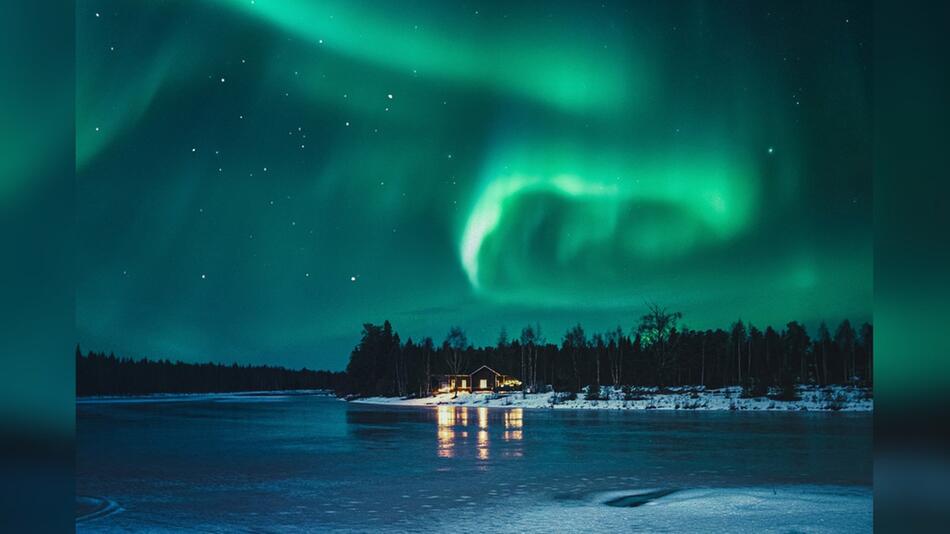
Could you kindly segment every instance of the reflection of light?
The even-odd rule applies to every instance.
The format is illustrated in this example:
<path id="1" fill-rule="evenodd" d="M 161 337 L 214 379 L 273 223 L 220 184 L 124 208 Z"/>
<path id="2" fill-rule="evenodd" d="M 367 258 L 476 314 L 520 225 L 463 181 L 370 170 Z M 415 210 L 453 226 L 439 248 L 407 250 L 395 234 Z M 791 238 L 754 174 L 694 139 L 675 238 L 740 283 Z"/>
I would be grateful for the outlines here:
<path id="1" fill-rule="evenodd" d="M 455 412 L 453 408 L 446 406 L 439 406 L 437 410 L 438 418 L 438 423 L 439 427 L 454 426 L 455 422 Z"/>
<path id="2" fill-rule="evenodd" d="M 523 414 L 523 410 L 520 408 L 506 410 L 504 417 L 504 425 L 506 430 L 503 434 L 503 439 L 507 441 L 514 440 L 522 440 Z"/>
<path id="3" fill-rule="evenodd" d="M 489 456 L 489 449 L 488 445 L 489 437 L 487 430 L 480 430 L 478 433 L 478 440 L 477 455 L 478 459 L 483 460 L 487 460 Z"/>
<path id="4" fill-rule="evenodd" d="M 461 410 L 461 425 L 463 426 L 467 426 L 468 424 L 468 409 L 467 407 L 463 407 L 459 410 Z"/>
<path id="5" fill-rule="evenodd" d="M 453 452 L 455 434 L 452 429 L 448 428 L 449 429 L 439 429 L 438 434 L 439 447 L 438 448 L 438 457 L 449 458 L 454 457 L 454 450 Z"/>
<path id="6" fill-rule="evenodd" d="M 478 407 L 478 424 L 479 428 L 483 429 L 487 429 L 488 425 L 488 409 L 484 407 Z"/>
<path id="7" fill-rule="evenodd" d="M 514 430 L 512 431 L 505 431 L 503 434 L 503 439 L 507 441 L 514 440 L 522 440 L 522 430 Z"/>
<path id="8" fill-rule="evenodd" d="M 513 428 L 522 428 L 523 424 L 523 411 L 520 407 L 505 411 L 504 418 L 504 425 L 506 429 Z"/>
<path id="9" fill-rule="evenodd" d="M 437 434 L 438 442 L 438 457 L 450 458 L 454 456 L 454 447 L 455 433 L 453 428 L 455 424 L 455 412 L 454 408 L 446 406 L 440 406 L 437 408 L 438 428 Z"/>

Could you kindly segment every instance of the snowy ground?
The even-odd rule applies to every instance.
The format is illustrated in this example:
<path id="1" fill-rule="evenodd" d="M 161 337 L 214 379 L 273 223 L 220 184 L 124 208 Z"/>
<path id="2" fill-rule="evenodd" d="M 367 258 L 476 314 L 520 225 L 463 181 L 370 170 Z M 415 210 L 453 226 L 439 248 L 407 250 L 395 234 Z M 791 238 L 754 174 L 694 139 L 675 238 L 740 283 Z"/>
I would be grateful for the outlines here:
<path id="1" fill-rule="evenodd" d="M 488 393 L 459 393 L 457 397 L 450 393 L 421 398 L 372 397 L 354 400 L 359 403 L 407 406 L 426 406 L 445 405 L 530 408 L 635 410 L 737 410 L 760 411 L 770 410 L 785 411 L 873 411 L 873 400 L 870 390 L 865 388 L 834 386 L 823 387 L 811 386 L 798 386 L 799 400 L 791 401 L 776 400 L 768 397 L 742 398 L 741 388 L 736 387 L 708 390 L 701 387 L 678 387 L 661 390 L 654 388 L 635 388 L 631 395 L 625 395 L 620 389 L 608 387 L 603 388 L 608 400 L 587 400 L 584 392 L 578 393 L 575 400 L 567 400 L 564 393 L 546 393 L 528 394 L 523 398 L 521 392 L 504 394 Z"/>
<path id="2" fill-rule="evenodd" d="M 871 488 L 835 486 L 778 486 L 758 487 L 678 489 L 667 495 L 634 507 L 609 507 L 606 501 L 652 492 L 645 489 L 597 493 L 584 496 L 549 499 L 535 496 L 516 496 L 501 503 L 493 503 L 490 509 L 493 516 L 506 519 L 485 528 L 486 511 L 475 500 L 465 497 L 470 506 L 453 507 L 450 513 L 426 514 L 424 524 L 403 520 L 386 523 L 375 522 L 374 510 L 357 516 L 365 521 L 364 525 L 340 524 L 300 525 L 283 523 L 275 531 L 299 533 L 319 531 L 348 532 L 482 532 L 489 531 L 519 533 L 586 532 L 708 533 L 743 532 L 786 534 L 793 533 L 829 534 L 847 532 L 873 532 L 873 501 Z M 154 520 L 129 528 L 121 523 L 124 511 L 114 503 L 107 502 L 108 507 L 94 517 L 82 518 L 76 523 L 76 532 L 127 532 L 139 529 L 154 533 L 175 533 L 192 530 Z M 194 531 L 211 532 L 231 532 L 243 529 L 232 523 L 210 523 L 195 525 Z"/>
<path id="3" fill-rule="evenodd" d="M 518 507 L 517 502 L 512 502 L 512 513 L 506 515 L 505 532 L 589 531 L 594 532 L 706 532 L 817 533 L 872 532 L 872 498 L 870 489 L 829 486 L 779 486 L 775 487 L 683 489 L 633 508 L 616 508 L 605 506 L 605 501 L 645 492 L 645 490 L 608 492 L 573 501 L 551 502 L 539 505 Z"/>

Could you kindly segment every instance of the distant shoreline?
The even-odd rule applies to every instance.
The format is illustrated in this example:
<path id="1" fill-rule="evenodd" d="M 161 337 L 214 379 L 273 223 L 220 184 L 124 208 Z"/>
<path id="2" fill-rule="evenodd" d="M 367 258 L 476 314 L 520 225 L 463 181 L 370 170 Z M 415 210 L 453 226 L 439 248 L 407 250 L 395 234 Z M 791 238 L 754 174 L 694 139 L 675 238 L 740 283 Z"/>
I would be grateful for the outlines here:
<path id="1" fill-rule="evenodd" d="M 123 402 L 196 401 L 206 399 L 212 400 L 234 398 L 259 399 L 269 397 L 303 396 L 307 395 L 336 396 L 335 391 L 323 389 L 292 389 L 290 390 L 265 390 L 218 392 L 188 392 L 176 393 L 166 392 L 143 394 L 122 395 L 76 396 L 76 404 L 93 404 L 98 403 Z"/>
<path id="2" fill-rule="evenodd" d="M 604 387 L 606 399 L 587 400 L 584 392 L 576 393 L 576 399 L 566 399 L 564 393 L 544 393 L 528 394 L 523 398 L 520 392 L 499 394 L 485 393 L 460 393 L 455 398 L 451 393 L 419 398 L 371 397 L 354 399 L 350 402 L 362 404 L 400 406 L 437 406 L 487 407 L 542 409 L 564 409 L 698 411 L 770 411 L 873 412 L 873 391 L 868 388 L 849 386 L 797 386 L 798 400 L 780 400 L 768 396 L 743 398 L 740 386 L 717 389 L 684 386 L 667 388 L 661 392 L 658 388 L 637 388 L 631 398 L 626 398 L 619 388 Z"/>

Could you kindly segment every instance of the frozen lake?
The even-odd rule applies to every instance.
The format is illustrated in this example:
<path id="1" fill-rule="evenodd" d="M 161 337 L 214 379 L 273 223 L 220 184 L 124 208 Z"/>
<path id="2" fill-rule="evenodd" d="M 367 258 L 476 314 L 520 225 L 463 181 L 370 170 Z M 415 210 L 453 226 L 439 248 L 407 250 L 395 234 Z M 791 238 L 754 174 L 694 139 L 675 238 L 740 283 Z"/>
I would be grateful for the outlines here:
<path id="1" fill-rule="evenodd" d="M 390 531 L 647 531 L 866 532 L 872 529 L 872 417 L 871 413 L 587 411 L 458 407 L 396 407 L 350 404 L 323 396 L 233 396 L 191 398 L 186 401 L 81 403 L 77 407 L 77 484 L 79 532 L 158 531 L 234 532 Z"/>

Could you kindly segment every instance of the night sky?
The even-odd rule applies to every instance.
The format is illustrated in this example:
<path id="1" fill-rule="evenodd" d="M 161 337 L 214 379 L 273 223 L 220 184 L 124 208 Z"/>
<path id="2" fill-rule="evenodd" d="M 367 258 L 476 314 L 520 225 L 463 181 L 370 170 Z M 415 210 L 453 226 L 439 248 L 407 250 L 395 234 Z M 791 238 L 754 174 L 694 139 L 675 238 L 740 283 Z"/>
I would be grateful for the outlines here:
<path id="1" fill-rule="evenodd" d="M 76 120 L 78 272 L 76 319 L 82 347 L 137 357 L 272 364 L 342 369 L 364 323 L 389 319 L 404 338 L 430 335 L 439 343 L 451 325 L 461 325 L 474 343 L 493 343 L 502 326 L 515 336 L 523 324 L 539 322 L 548 341 L 559 341 L 566 327 L 579 321 L 590 331 L 621 325 L 629 331 L 652 300 L 681 312 L 689 328 L 725 328 L 739 317 L 757 325 L 870 320 L 872 307 L 871 16 L 864 2 L 492 2 L 305 0 L 192 0 L 157 2 L 82 2 L 77 9 L 77 79 Z M 18 157 L 42 157 L 27 148 Z"/>

